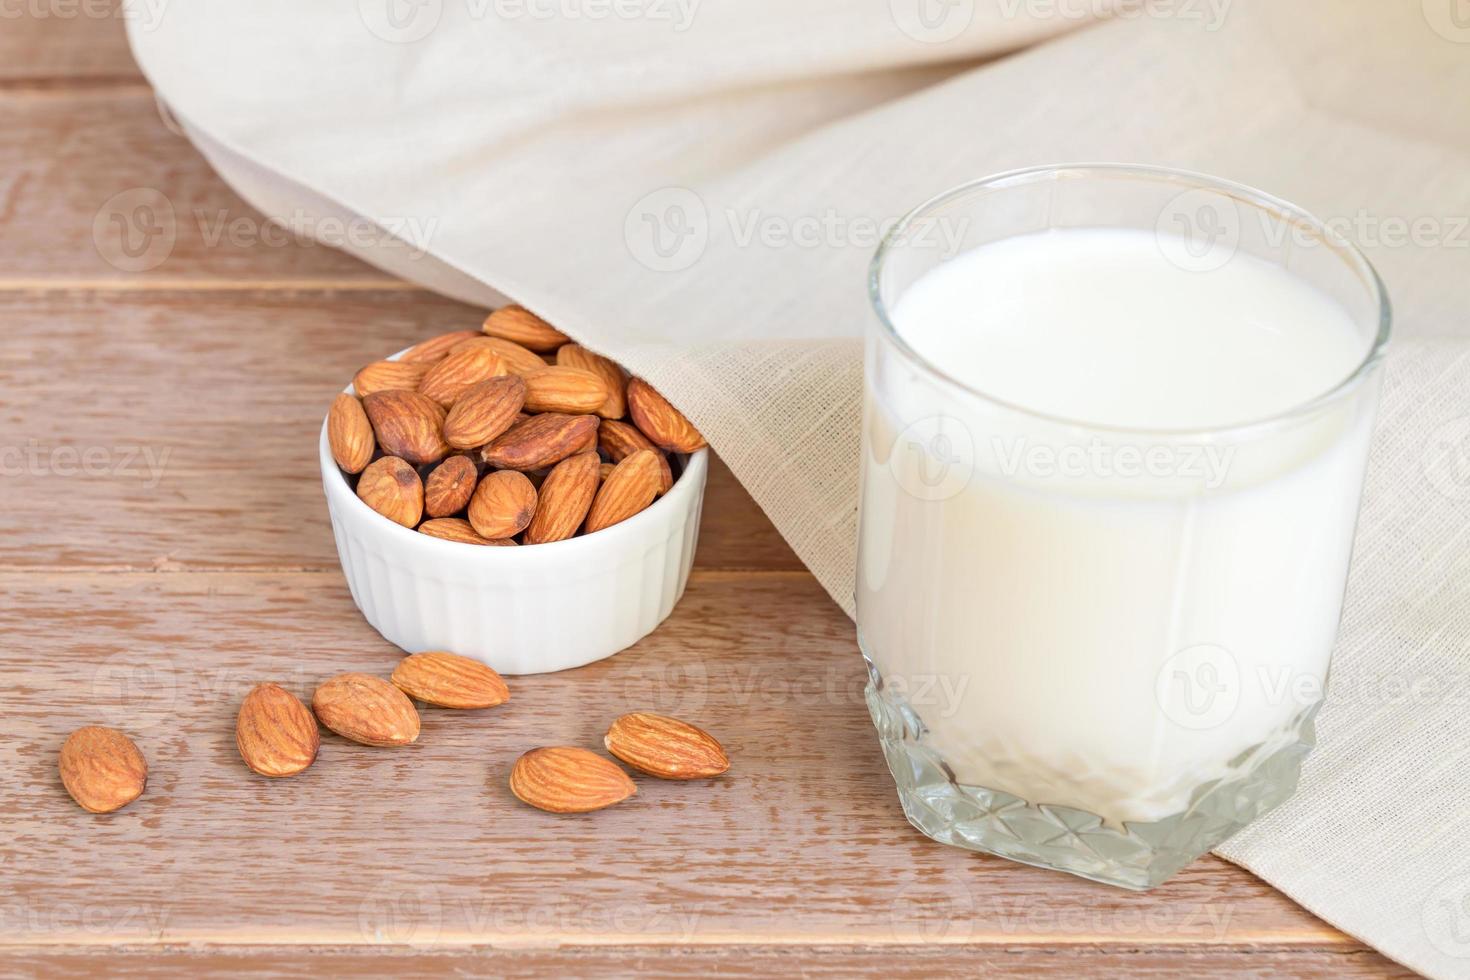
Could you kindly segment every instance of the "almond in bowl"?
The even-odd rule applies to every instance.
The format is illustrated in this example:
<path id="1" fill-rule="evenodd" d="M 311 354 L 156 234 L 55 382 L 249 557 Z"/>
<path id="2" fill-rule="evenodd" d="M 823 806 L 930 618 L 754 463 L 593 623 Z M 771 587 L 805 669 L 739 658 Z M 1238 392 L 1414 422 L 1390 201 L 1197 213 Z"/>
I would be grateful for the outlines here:
<path id="1" fill-rule="evenodd" d="M 490 313 L 478 334 L 463 329 L 433 337 L 401 353 L 366 365 L 334 403 L 321 431 L 319 455 L 334 535 L 353 599 L 373 627 L 404 650 L 445 649 L 472 656 L 505 675 L 559 670 L 601 659 L 631 645 L 662 622 L 682 594 L 692 562 L 708 465 L 706 443 L 693 423 L 652 387 L 519 306 Z"/>

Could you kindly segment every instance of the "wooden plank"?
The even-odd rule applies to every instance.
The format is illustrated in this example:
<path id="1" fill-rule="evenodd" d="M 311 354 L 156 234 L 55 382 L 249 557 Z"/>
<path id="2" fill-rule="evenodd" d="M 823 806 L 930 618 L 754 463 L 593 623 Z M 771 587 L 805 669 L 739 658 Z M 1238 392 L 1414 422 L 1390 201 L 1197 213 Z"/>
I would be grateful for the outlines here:
<path id="1" fill-rule="evenodd" d="M 138 82 L 142 79 L 128 48 L 123 23 L 127 17 L 141 18 L 146 27 L 167 12 L 166 0 L 130 0 L 126 6 L 119 0 L 13 0 L 0 8 L 0 83 L 20 81 L 54 83 Z"/>
<path id="2" fill-rule="evenodd" d="M 316 440 L 329 399 L 361 365 L 443 330 L 478 326 L 484 312 L 423 293 L 263 293 L 72 294 L 43 292 L 0 294 L 0 315 L 6 325 L 0 345 L 0 484 L 7 502 L 0 510 L 0 568 L 184 569 L 221 568 L 336 569 L 337 559 L 321 493 Z M 802 569 L 789 547 L 722 464 L 715 465 L 708 491 L 699 554 L 700 569 Z"/>
<path id="3" fill-rule="evenodd" d="M 312 243 L 266 220 L 228 188 L 186 139 L 170 131 L 159 115 L 152 92 L 144 86 L 0 91 L 0 126 L 7 135 L 0 143 L 0 245 L 6 257 L 0 288 L 69 287 L 98 284 L 236 286 L 242 280 L 280 284 L 397 284 L 397 280 L 336 250 Z M 320 232 L 341 241 L 349 229 L 317 225 Z M 354 234 L 373 235 L 372 229 L 356 228 Z"/>
<path id="4" fill-rule="evenodd" d="M 1133 894 L 934 844 L 905 824 L 861 699 L 864 673 L 848 621 L 809 577 L 713 576 L 696 579 L 668 624 L 640 644 L 609 660 L 572 671 L 513 680 L 510 704 L 487 713 L 426 710 L 420 742 L 398 750 L 369 749 L 326 735 L 318 763 L 301 777 L 275 782 L 250 775 L 235 754 L 232 723 L 241 696 L 255 681 L 274 679 L 307 698 L 317 682 L 341 670 L 390 671 L 396 653 L 361 620 L 336 574 L 2 574 L 0 675 L 15 679 L 0 726 L 0 768 L 9 775 L 0 806 L 0 931 L 8 944 L 215 943 L 607 945 L 879 944 L 1182 946 L 1283 945 L 1343 950 L 1360 948 L 1240 869 L 1206 857 L 1151 894 Z M 519 753 L 545 743 L 596 746 L 613 716 L 642 707 L 707 724 L 729 747 L 734 768 L 717 782 L 684 784 L 640 778 L 637 798 L 594 815 L 554 816 L 520 805 L 506 790 L 507 769 Z M 101 817 L 81 812 L 59 786 L 54 757 L 67 731 L 87 723 L 113 724 L 132 732 L 151 764 L 149 791 L 124 811 Z"/>
<path id="5" fill-rule="evenodd" d="M 161 969 L 201 977 L 252 978 L 299 974 L 310 963 L 323 965 L 333 976 L 393 976 L 402 978 L 493 975 L 508 978 L 562 976 L 635 976 L 654 979 L 698 975 L 764 979 L 772 976 L 918 978 L 983 976 L 997 980 L 1032 980 L 1036 975 L 1153 977 L 1214 976 L 1289 978 L 1414 977 L 1412 973 L 1372 952 L 1258 947 L 1195 949 L 1036 948 L 1032 947 L 991 948 L 914 946 L 873 948 L 844 946 L 792 947 L 742 946 L 719 948 L 674 949 L 651 947 L 516 950 L 486 947 L 431 951 L 358 947 L 158 949 L 150 948 L 94 951 L 32 947 L 0 955 L 0 965 L 23 975 L 44 975 L 60 980 L 105 976 L 112 978 L 155 976 Z"/>

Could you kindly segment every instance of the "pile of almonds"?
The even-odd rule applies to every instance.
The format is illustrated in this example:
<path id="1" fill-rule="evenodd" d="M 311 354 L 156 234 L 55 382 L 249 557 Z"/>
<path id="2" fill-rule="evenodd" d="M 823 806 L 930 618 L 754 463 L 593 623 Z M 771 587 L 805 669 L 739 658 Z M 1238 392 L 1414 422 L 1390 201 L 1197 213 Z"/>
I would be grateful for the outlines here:
<path id="1" fill-rule="evenodd" d="M 520 306 L 508 306 L 490 313 L 479 332 L 466 330 L 439 335 L 412 348 L 395 361 L 377 361 L 359 370 L 353 381 L 353 394 L 338 394 L 329 412 L 328 437 L 333 458 L 346 475 L 357 477 L 356 494 L 378 513 L 399 524 L 439 538 L 480 545 L 539 544 L 592 533 L 633 517 L 674 484 L 670 454 L 689 454 L 707 445 L 689 420 L 641 378 L 630 378 L 612 361 L 570 341 L 566 335 Z"/>
<path id="2" fill-rule="evenodd" d="M 259 683 L 245 697 L 236 720 L 236 746 L 247 767 L 263 776 L 279 778 L 297 775 L 315 763 L 320 745 L 318 723 L 346 739 L 369 746 L 396 747 L 417 741 L 421 722 L 414 700 L 451 709 L 483 709 L 506 703 L 511 693 L 500 675 L 482 662 L 442 651 L 408 655 L 393 670 L 390 681 L 365 673 L 342 673 L 317 686 L 309 709 L 294 695 L 275 683 Z M 636 794 L 636 787 L 623 768 L 587 749 L 560 746 L 533 749 L 520 757 L 510 772 L 510 789 L 520 800 L 546 811 L 561 813 L 588 812 L 621 802 Z M 606 750 L 635 770 L 661 778 L 683 780 L 715 777 L 729 769 L 728 759 L 718 740 L 693 725 L 660 715 L 638 712 L 617 717 L 604 737 Z M 114 729 L 91 726 L 75 730 L 61 748 L 59 767 L 62 783 L 76 802 L 91 813 L 108 813 L 127 805 L 144 793 L 147 777 L 147 763 L 132 739 Z"/>

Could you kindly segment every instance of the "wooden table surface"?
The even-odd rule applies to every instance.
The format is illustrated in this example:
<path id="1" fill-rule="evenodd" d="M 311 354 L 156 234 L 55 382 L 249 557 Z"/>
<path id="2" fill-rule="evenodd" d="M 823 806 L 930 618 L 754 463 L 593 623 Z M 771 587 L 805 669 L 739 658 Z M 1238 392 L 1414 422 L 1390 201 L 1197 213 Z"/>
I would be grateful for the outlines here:
<path id="1" fill-rule="evenodd" d="M 682 604 L 656 634 L 610 661 L 560 674 L 515 680 L 509 706 L 481 714 L 425 710 L 423 738 L 407 750 L 373 750 L 327 735 L 317 764 L 300 778 L 273 782 L 249 775 L 234 752 L 233 719 L 244 690 L 275 678 L 305 698 L 320 679 L 346 669 L 387 673 L 399 655 L 354 610 L 336 560 L 315 463 L 316 431 L 331 396 L 360 364 L 435 332 L 476 325 L 481 313 L 416 289 L 328 249 L 280 240 L 162 120 L 125 47 L 121 19 L 81 4 L 42 1 L 8 8 L 0 27 L 0 579 L 4 704 L 0 708 L 0 975 L 129 975 L 168 965 L 193 974 L 446 972 L 1019 975 L 1037 973 L 1396 975 L 1404 972 L 1236 867 L 1209 856 L 1150 894 L 1136 895 L 930 843 L 904 821 L 862 702 L 863 671 L 849 624 L 722 465 L 713 472 L 695 571 Z M 636 803 L 588 817 L 556 817 L 521 806 L 506 790 L 507 766 L 526 747 L 559 742 L 595 745 L 609 718 L 639 707 L 690 717 L 720 735 L 734 758 L 730 775 L 706 786 L 643 781 Z M 89 816 L 69 800 L 56 776 L 56 751 L 70 729 L 95 722 L 131 732 L 151 763 L 147 795 L 115 815 Z M 146 237 L 172 209 L 171 250 Z"/>

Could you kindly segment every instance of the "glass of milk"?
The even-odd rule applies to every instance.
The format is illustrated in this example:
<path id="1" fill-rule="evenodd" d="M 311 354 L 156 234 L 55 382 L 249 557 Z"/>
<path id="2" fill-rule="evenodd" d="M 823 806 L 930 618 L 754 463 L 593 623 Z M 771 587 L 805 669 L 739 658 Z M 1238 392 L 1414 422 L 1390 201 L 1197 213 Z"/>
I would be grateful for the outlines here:
<path id="1" fill-rule="evenodd" d="M 1130 888 L 1149 889 L 1290 795 L 1312 738 L 1340 613 L 1390 318 L 1384 288 L 1365 257 L 1295 206 L 1230 182 L 1155 168 L 1079 164 L 1012 172 L 959 187 L 919 207 L 892 230 L 872 262 L 870 288 L 876 315 L 867 346 L 857 607 L 860 642 L 871 671 L 867 699 L 908 819 L 933 839 Z"/>

